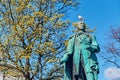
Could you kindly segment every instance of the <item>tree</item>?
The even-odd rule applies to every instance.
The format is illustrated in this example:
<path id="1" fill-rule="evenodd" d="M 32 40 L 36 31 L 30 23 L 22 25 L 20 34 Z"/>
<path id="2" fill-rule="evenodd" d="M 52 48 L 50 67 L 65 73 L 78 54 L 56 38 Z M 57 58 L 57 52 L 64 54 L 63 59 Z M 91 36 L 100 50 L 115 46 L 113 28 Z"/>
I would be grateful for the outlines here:
<path id="1" fill-rule="evenodd" d="M 110 31 L 111 29 L 109 36 L 110 34 L 110 39 L 109 40 L 110 42 L 106 45 L 105 46 L 105 51 L 102 55 L 102 58 L 106 61 L 105 64 L 106 62 L 111 63 L 115 66 L 119 68 L 120 68 L 120 61 L 119 63 L 120 57 L 120 27 L 116 28 L 111 28 Z"/>
<path id="2" fill-rule="evenodd" d="M 0 0 L 0 38 L 0 50 L 1 60 L 0 64 L 1 70 L 5 71 L 5 74 L 9 75 L 14 74 L 10 72 L 18 72 L 13 75 L 15 76 L 21 74 L 25 77 L 25 80 L 39 79 L 40 80 L 52 80 L 59 79 L 63 76 L 63 72 L 61 66 L 60 68 L 59 60 L 65 49 L 65 40 L 66 36 L 65 31 L 67 29 L 70 22 L 68 20 L 64 20 L 62 17 L 64 16 L 65 11 L 69 10 L 69 9 L 77 6 L 78 4 L 77 0 Z"/>

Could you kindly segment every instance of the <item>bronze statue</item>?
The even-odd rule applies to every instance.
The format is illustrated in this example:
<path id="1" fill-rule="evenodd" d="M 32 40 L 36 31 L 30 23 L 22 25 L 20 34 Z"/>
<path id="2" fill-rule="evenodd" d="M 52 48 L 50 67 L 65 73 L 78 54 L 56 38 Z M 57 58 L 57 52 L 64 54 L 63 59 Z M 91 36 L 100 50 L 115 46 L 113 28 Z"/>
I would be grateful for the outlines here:
<path id="1" fill-rule="evenodd" d="M 64 80 L 98 80 L 99 67 L 96 55 L 95 53 L 98 53 L 100 50 L 99 46 L 94 35 L 90 34 L 87 30 L 90 28 L 83 22 L 83 18 L 81 16 L 77 16 L 81 19 L 79 20 L 81 21 L 77 22 L 77 33 L 71 37 L 70 36 L 69 42 L 67 47 L 66 52 L 62 59 L 61 60 L 61 64 L 64 63 Z"/>

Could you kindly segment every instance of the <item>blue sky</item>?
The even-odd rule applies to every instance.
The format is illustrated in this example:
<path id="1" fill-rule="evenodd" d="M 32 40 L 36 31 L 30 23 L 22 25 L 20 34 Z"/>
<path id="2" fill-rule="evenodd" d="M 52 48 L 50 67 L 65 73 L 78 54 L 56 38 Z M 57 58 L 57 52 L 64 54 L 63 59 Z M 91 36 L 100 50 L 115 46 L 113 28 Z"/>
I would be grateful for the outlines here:
<path id="1" fill-rule="evenodd" d="M 71 11 L 69 15 L 69 19 L 73 22 L 74 22 L 78 21 L 78 17 L 77 19 L 78 14 L 79 14 L 85 18 L 85 21 L 88 26 L 90 26 L 90 28 L 93 28 L 95 25 L 97 29 L 96 28 L 96 32 L 95 34 L 100 45 L 101 49 L 102 52 L 104 48 L 103 49 L 103 44 L 109 41 L 107 38 L 107 34 L 109 34 L 111 25 L 112 27 L 116 27 L 116 28 L 120 26 L 120 0 L 80 0 L 80 4 L 81 3 L 79 7 L 74 11 Z M 109 80 L 105 78 L 104 75 L 104 70 L 108 68 L 109 67 L 113 66 L 112 65 L 106 66 L 108 67 L 104 66 L 103 65 L 103 61 L 99 58 L 99 54 L 98 56 L 97 54 L 100 66 L 100 69 L 99 80 Z"/>

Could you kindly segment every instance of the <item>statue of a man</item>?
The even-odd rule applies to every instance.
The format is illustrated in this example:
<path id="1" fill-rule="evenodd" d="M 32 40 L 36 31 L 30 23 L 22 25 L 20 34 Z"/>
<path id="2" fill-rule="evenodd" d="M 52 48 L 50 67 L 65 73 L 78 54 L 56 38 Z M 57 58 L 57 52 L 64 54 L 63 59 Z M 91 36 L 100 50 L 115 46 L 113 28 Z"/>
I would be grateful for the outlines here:
<path id="1" fill-rule="evenodd" d="M 98 53 L 100 50 L 99 46 L 96 40 L 95 36 L 94 36 L 88 32 L 87 33 L 88 26 L 86 26 L 86 25 L 83 21 L 79 21 L 78 23 L 77 21 L 77 32 L 74 36 L 70 37 L 69 42 L 67 47 L 66 52 L 62 59 L 61 60 L 61 64 L 64 63 L 64 80 L 98 80 L 99 67 L 98 64 L 97 58 L 95 53 Z"/>

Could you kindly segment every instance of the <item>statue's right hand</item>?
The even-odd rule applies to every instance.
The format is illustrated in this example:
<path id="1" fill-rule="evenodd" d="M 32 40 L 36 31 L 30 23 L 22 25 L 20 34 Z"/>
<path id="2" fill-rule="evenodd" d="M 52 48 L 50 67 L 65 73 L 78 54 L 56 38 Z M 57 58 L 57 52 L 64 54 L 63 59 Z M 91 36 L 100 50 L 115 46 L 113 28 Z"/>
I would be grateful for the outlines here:
<path id="1" fill-rule="evenodd" d="M 62 59 L 61 58 L 60 64 L 62 64 L 67 61 L 69 56 L 65 54 Z"/>
<path id="2" fill-rule="evenodd" d="M 62 61 L 60 61 L 60 65 L 61 65 L 65 62 Z"/>

